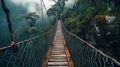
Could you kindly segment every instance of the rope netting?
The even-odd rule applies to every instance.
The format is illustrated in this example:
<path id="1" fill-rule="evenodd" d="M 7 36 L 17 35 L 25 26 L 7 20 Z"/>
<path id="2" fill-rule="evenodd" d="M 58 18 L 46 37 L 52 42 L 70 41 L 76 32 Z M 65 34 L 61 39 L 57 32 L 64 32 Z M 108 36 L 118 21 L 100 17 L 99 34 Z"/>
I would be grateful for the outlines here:
<path id="1" fill-rule="evenodd" d="M 12 41 L 11 45 L 4 47 L 0 48 L 0 67 L 42 67 L 42 63 L 45 58 L 46 58 L 46 54 L 48 50 L 52 44 L 54 37 L 56 29 L 56 24 L 53 28 L 53 29 L 41 35 L 27 39 L 18 43 L 15 43 L 14 36 L 12 28 L 11 20 L 10 19 L 9 10 L 6 6 L 4 0 L 1 0 L 1 2 L 2 8 L 6 15 L 6 18 L 8 23 L 9 31 L 11 34 L 11 41 Z"/>
<path id="2" fill-rule="evenodd" d="M 46 54 L 48 50 L 52 44 L 54 37 L 56 29 L 56 24 L 55 27 L 51 30 L 41 35 L 34 37 L 30 39 L 27 39 L 18 43 L 13 43 L 9 46 L 1 48 L 0 49 L 0 67 L 42 67 L 42 63 L 46 58 Z M 81 39 L 75 35 L 67 31 L 63 25 L 62 24 L 62 28 L 66 42 L 66 44 L 71 54 L 71 57 L 74 63 L 74 66 L 77 67 L 120 67 L 120 62 L 119 62 L 113 58 L 105 54 L 90 44 L 85 41 Z M 10 19 L 9 12 L 6 8 L 4 3 L 3 0 L 1 0 L 1 1 L 3 5 L 4 12 L 6 13 L 6 17 L 8 21 L 9 25 L 9 30 L 11 34 L 11 41 L 15 41 L 14 40 L 13 32 L 11 28 L 11 24 Z"/>
<path id="3" fill-rule="evenodd" d="M 16 45 L 4 47 L 2 48 L 0 48 L 0 67 L 41 67 L 42 65 L 43 60 L 46 58 L 46 54 L 49 48 L 52 44 L 54 37 L 56 29 L 56 26 L 51 30 L 50 31 L 38 36 L 34 37 L 30 39 L 25 40 L 18 43 Z"/>
<path id="4" fill-rule="evenodd" d="M 63 30 L 62 28 L 65 37 L 66 43 L 71 55 L 72 61 L 73 59 L 74 65 L 76 67 L 120 67 L 120 62 L 119 62 L 115 59 L 105 54 L 101 51 L 96 48 L 90 44 L 83 40 L 78 37 L 70 32 L 66 30 L 66 29 L 62 24 L 62 26 Z"/>

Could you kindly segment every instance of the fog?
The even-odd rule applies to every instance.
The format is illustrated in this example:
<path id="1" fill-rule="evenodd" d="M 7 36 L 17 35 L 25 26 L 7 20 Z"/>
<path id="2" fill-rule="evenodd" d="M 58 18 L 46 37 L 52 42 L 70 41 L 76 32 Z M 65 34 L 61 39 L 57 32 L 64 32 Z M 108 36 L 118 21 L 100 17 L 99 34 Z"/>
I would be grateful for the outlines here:
<path id="1" fill-rule="evenodd" d="M 41 21 L 42 16 L 42 12 L 40 2 L 40 0 L 5 0 L 5 3 L 7 7 L 10 11 L 10 17 L 12 24 L 12 28 L 15 33 L 15 38 L 17 39 L 19 33 L 21 33 L 21 31 L 18 31 L 19 29 L 28 27 L 29 26 L 26 22 L 24 18 L 20 18 L 21 15 L 24 14 L 31 12 L 36 12 L 39 16 L 40 17 L 36 22 L 36 24 L 37 28 L 41 29 L 41 27 L 42 19 Z M 6 46 L 10 44 L 10 34 L 8 29 L 8 25 L 6 19 L 4 11 L 3 13 L 1 2 L 0 3 L 0 47 Z M 43 0 L 45 4 L 47 11 L 54 3 L 54 2 L 47 0 Z M 43 13 L 44 23 L 46 24 L 50 24 L 47 19 L 48 19 L 48 16 L 46 15 L 46 11 L 44 7 L 43 8 Z M 17 43 L 19 40 L 16 40 Z"/>

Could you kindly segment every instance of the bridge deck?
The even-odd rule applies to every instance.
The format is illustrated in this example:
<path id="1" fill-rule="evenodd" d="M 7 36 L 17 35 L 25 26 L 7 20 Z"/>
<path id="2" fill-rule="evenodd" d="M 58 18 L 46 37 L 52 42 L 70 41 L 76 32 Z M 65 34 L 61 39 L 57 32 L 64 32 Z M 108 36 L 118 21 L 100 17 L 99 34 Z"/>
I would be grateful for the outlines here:
<path id="1" fill-rule="evenodd" d="M 58 21 L 57 26 L 57 28 L 54 40 L 52 47 L 49 49 L 47 56 L 47 60 L 43 63 L 43 67 L 74 67 L 73 63 L 70 59 L 70 55 L 68 50 L 66 46 L 65 47 L 65 42 L 64 37 L 62 32 L 61 23 L 62 22 Z"/>

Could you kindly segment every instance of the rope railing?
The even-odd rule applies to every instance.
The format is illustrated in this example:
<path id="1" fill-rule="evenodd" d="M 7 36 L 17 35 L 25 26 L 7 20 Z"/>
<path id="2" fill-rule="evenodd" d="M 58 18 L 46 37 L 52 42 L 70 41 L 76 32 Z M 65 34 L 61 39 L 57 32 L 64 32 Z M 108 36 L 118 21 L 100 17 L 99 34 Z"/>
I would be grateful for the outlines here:
<path id="1" fill-rule="evenodd" d="M 73 34 L 67 30 L 66 29 L 62 23 L 62 31 L 63 31 L 66 42 L 66 44 L 70 52 L 72 60 L 73 60 L 74 64 L 75 67 L 120 67 L 120 62 L 119 62 L 115 59 L 107 55 L 90 44 L 77 36 Z"/>
<path id="2" fill-rule="evenodd" d="M 1 48 L 0 49 L 0 67 L 42 67 L 42 63 L 45 58 L 46 58 L 46 54 L 49 48 L 52 44 L 54 37 L 56 29 L 56 24 L 55 27 L 51 30 L 41 35 L 28 39 L 25 40 L 17 43 L 16 44 L 15 46 L 9 46 Z"/>

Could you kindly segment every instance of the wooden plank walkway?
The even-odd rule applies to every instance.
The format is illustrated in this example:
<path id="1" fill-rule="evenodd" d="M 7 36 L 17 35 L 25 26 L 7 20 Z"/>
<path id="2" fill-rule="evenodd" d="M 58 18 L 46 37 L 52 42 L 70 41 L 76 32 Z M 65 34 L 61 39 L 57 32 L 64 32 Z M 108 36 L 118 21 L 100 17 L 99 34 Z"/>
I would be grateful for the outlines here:
<path id="1" fill-rule="evenodd" d="M 56 34 L 55 35 L 53 44 L 49 50 L 47 54 L 47 58 L 43 63 L 42 67 L 74 67 L 74 65 L 71 59 L 70 58 L 70 54 L 66 46 L 66 44 L 62 31 L 60 19 L 57 24 Z"/>

